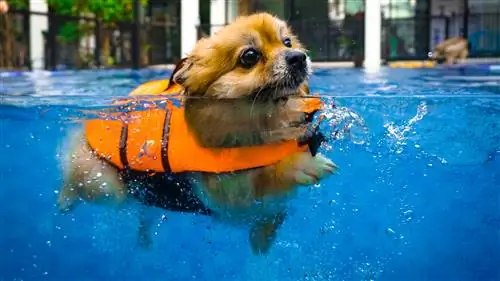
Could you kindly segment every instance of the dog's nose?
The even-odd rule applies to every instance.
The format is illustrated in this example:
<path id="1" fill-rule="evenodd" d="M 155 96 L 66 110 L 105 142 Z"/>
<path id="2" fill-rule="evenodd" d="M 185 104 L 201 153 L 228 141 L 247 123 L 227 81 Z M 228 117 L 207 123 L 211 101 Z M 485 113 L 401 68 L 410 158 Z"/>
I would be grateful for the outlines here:
<path id="1" fill-rule="evenodd" d="M 304 67 L 306 62 L 306 58 L 307 58 L 305 53 L 298 51 L 291 51 L 287 53 L 286 52 L 285 59 L 288 65 L 294 68 L 299 69 L 297 68 L 302 68 Z"/>

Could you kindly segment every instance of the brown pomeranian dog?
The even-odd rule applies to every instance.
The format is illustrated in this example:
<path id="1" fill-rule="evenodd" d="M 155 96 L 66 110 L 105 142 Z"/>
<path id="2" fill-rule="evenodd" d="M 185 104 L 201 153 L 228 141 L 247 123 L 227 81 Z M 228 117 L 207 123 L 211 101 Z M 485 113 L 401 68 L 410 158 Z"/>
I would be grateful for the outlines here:
<path id="1" fill-rule="evenodd" d="M 468 56 L 468 41 L 462 37 L 458 36 L 459 37 L 454 37 L 446 40 L 440 43 L 436 46 L 434 48 L 430 57 L 437 60 L 444 59 L 447 65 L 451 65 L 455 63 L 455 62 L 459 62 L 463 63 Z"/>
<path id="2" fill-rule="evenodd" d="M 186 97 L 185 106 L 185 120 L 201 146 L 214 148 L 250 146 L 300 139 L 305 136 L 307 119 L 300 106 L 300 97 L 309 94 L 308 81 L 311 71 L 311 64 L 305 50 L 284 21 L 265 12 L 239 18 L 210 37 L 199 40 L 190 54 L 178 64 L 171 77 L 171 81 L 181 86 Z M 168 210 L 207 214 L 223 222 L 250 225 L 249 240 L 253 254 L 263 254 L 268 252 L 275 239 L 277 230 L 283 222 L 287 213 L 287 200 L 300 185 L 310 185 L 337 171 L 335 164 L 320 154 L 312 156 L 310 152 L 296 153 L 273 165 L 229 173 L 211 173 L 207 172 L 147 175 L 141 172 L 121 171 L 106 161 L 98 158 L 85 142 L 85 136 L 81 132 L 74 134 L 68 160 L 65 164 L 65 183 L 59 195 L 58 204 L 61 211 L 69 211 L 81 200 L 95 203 L 102 202 L 119 206 L 132 199 L 140 201 L 145 206 L 153 206 Z M 143 215 L 139 229 L 140 244 L 147 245 L 152 242 L 149 236 L 150 216 Z"/>

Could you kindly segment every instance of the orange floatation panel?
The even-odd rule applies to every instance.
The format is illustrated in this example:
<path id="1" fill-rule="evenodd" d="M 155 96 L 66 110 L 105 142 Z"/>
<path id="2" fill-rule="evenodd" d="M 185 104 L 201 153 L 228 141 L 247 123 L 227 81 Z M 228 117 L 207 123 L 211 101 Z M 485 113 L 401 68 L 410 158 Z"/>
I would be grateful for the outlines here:
<path id="1" fill-rule="evenodd" d="M 184 117 L 184 107 L 176 106 L 164 96 L 181 93 L 183 87 L 176 84 L 169 86 L 169 80 L 158 80 L 143 84 L 131 92 L 129 96 L 155 95 L 146 99 L 160 99 L 167 100 L 165 108 L 153 107 L 147 110 L 132 110 L 125 113 L 116 113 L 127 117 L 112 120 L 96 119 L 85 120 L 84 125 L 85 135 L 89 146 L 100 157 L 110 162 L 118 168 L 149 172 L 170 172 L 174 173 L 189 172 L 209 172 L 216 173 L 229 172 L 260 167 L 274 164 L 293 153 L 305 151 L 309 149 L 307 145 L 301 145 L 298 141 L 294 140 L 273 144 L 233 148 L 207 148 L 198 144 Z M 322 104 L 319 98 L 305 98 L 304 103 L 304 113 L 311 113 L 320 109 Z"/>

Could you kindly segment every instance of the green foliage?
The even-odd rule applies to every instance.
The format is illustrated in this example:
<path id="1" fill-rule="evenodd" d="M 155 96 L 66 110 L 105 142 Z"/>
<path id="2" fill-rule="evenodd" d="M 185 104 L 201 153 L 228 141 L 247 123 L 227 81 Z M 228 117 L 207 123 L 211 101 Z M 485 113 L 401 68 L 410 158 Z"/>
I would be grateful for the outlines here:
<path id="1" fill-rule="evenodd" d="M 59 30 L 59 34 L 58 34 L 61 41 L 68 42 L 74 42 L 78 40 L 80 36 L 81 32 L 80 27 L 79 25 L 73 22 L 67 22 L 69 23 L 64 23 Z"/>
<path id="2" fill-rule="evenodd" d="M 45 0 L 51 9 L 56 13 L 60 15 L 73 16 L 85 14 L 86 15 L 93 15 L 99 18 L 105 23 L 113 23 L 121 21 L 130 21 L 133 17 L 133 0 Z M 25 9 L 29 8 L 29 0 L 7 0 L 11 8 L 20 9 Z M 148 4 L 149 0 L 139 0 L 140 5 L 145 8 Z"/>
<path id="3" fill-rule="evenodd" d="M 9 3 L 10 8 L 17 9 L 27 9 L 29 6 L 29 0 L 7 0 L 8 5 Z"/>
<path id="4" fill-rule="evenodd" d="M 53 8 L 56 13 L 63 15 L 91 14 L 102 20 L 105 23 L 114 23 L 122 21 L 130 21 L 133 17 L 133 0 L 46 0 L 50 7 Z M 141 6 L 145 6 L 148 4 L 148 0 L 139 0 Z"/>
<path id="5" fill-rule="evenodd" d="M 132 20 L 133 16 L 133 0 L 87 0 L 87 4 L 90 12 L 94 14 L 98 17 L 102 19 L 102 21 L 106 23 L 120 21 L 127 21 Z M 147 1 L 140 1 L 142 5 L 147 4 Z"/>
<path id="6" fill-rule="evenodd" d="M 80 0 L 46 0 L 47 3 L 50 8 L 58 14 L 67 16 L 74 15 L 79 15 L 77 14 L 81 11 L 78 11 Z"/>
<path id="7" fill-rule="evenodd" d="M 86 16 L 94 16 L 100 19 L 104 25 L 113 25 L 118 22 L 131 21 L 133 18 L 133 0 L 46 0 L 48 5 L 56 13 L 60 15 L 71 16 L 85 15 Z M 61 40 L 69 42 L 77 39 L 87 28 L 80 22 L 66 22 L 60 29 L 59 33 Z M 139 0 L 141 6 L 144 7 L 148 5 L 149 0 Z M 28 0 L 14 0 L 17 1 L 30 1 Z"/>
<path id="8" fill-rule="evenodd" d="M 133 6 L 134 0 L 45 0 L 52 11 L 59 15 L 66 16 L 77 16 L 96 17 L 101 20 L 104 26 L 112 26 L 117 23 L 131 21 L 133 18 Z M 63 19 L 58 32 L 58 38 L 63 42 L 76 42 L 80 37 L 93 31 L 92 22 L 86 21 L 80 21 L 76 20 L 69 20 Z M 29 9 L 29 0 L 7 0 L 10 7 L 14 9 Z M 149 0 L 139 0 L 140 5 L 145 8 L 148 4 Z"/>

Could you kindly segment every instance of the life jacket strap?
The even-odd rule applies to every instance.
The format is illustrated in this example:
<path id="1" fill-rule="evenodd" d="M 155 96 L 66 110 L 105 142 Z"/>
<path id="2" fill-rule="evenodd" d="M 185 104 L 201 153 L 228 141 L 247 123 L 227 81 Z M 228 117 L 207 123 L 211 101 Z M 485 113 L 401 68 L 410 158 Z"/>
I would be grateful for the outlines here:
<path id="1" fill-rule="evenodd" d="M 168 157 L 168 139 L 170 131 L 170 125 L 171 121 L 172 111 L 168 109 L 166 109 L 163 127 L 163 129 L 161 147 L 161 155 L 162 165 L 165 172 L 171 172 L 171 168 L 170 163 Z"/>
<path id="2" fill-rule="evenodd" d="M 127 123 L 123 123 L 121 130 L 119 145 L 119 152 L 120 160 L 125 169 L 129 170 L 129 165 L 127 157 L 127 147 L 128 129 L 128 125 Z"/>
<path id="3" fill-rule="evenodd" d="M 314 157 L 317 153 L 322 144 L 326 139 L 324 135 L 319 131 L 318 127 L 315 127 L 311 134 L 304 139 L 300 141 L 299 140 L 299 145 L 303 146 L 304 145 L 308 145 L 309 150 L 312 156 Z"/>
<path id="4" fill-rule="evenodd" d="M 171 172 L 171 168 L 168 156 L 168 140 L 170 132 L 170 127 L 172 112 L 170 109 L 165 109 L 165 113 L 163 123 L 162 135 L 161 144 L 161 162 L 164 172 Z M 127 123 L 123 121 L 120 135 L 119 146 L 119 158 L 125 170 L 130 170 L 129 159 L 133 159 L 133 155 L 127 155 L 127 144 L 129 127 Z"/>
<path id="5" fill-rule="evenodd" d="M 319 123 L 312 126 L 312 130 L 309 130 L 308 133 L 303 139 L 299 140 L 299 145 L 303 146 L 304 145 L 308 145 L 309 150 L 312 156 L 314 157 L 317 153 L 323 142 L 326 141 L 326 137 L 319 130 Z M 306 117 L 306 122 L 309 123 L 313 122 L 314 116 L 319 110 L 315 110 L 305 115 L 307 116 Z M 321 122 L 323 118 L 320 116 L 319 122 Z"/>

